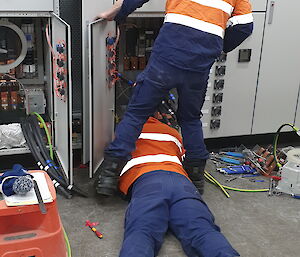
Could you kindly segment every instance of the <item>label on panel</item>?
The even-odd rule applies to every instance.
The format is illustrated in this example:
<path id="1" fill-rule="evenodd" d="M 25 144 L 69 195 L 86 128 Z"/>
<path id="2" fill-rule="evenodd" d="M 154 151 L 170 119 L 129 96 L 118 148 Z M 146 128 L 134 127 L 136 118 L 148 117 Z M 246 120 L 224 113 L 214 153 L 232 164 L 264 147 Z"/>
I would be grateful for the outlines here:
<path id="1" fill-rule="evenodd" d="M 264 133 L 270 133 L 274 132 L 284 123 L 293 123 L 295 118 L 300 78 L 299 68 L 300 66 L 300 52 L 298 51 L 300 42 L 299 23 L 298 11 L 300 7 L 300 1 L 296 0 L 282 1 L 269 1 L 263 45 L 256 100 L 252 132 L 253 134 Z M 289 18 L 285 19 L 287 11 Z"/>
<path id="2" fill-rule="evenodd" d="M 108 68 L 109 61 L 112 57 L 109 52 L 109 43 L 115 35 L 115 22 L 100 21 L 89 24 L 89 96 L 90 110 L 89 108 L 90 122 L 90 176 L 91 178 L 102 162 L 104 149 L 112 140 L 114 127 L 114 97 L 115 93 L 114 88 L 109 82 L 110 76 L 107 75 L 110 68 Z"/>
<path id="3" fill-rule="evenodd" d="M 25 0 L 27 1 L 21 0 L 1 0 L 0 12 L 1 11 L 12 11 L 16 12 L 21 11 L 28 11 L 32 12 L 37 11 L 53 11 L 54 9 L 54 0 Z"/>

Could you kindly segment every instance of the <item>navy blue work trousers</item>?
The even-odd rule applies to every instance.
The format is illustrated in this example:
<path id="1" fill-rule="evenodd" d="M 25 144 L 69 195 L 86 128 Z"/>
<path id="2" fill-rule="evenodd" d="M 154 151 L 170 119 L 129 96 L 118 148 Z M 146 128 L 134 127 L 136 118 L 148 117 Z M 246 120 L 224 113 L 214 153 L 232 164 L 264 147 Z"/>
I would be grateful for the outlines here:
<path id="1" fill-rule="evenodd" d="M 126 212 L 124 241 L 120 253 L 120 257 L 153 257 L 157 255 L 161 247 L 166 232 L 169 228 L 181 243 L 183 249 L 188 257 L 229 257 L 240 256 L 233 248 L 221 232 L 219 228 L 214 222 L 214 217 L 202 199 L 196 188 L 187 178 L 180 174 L 174 172 L 164 171 L 155 171 L 144 174 L 134 184 L 132 190 L 132 197 Z"/>
<path id="2" fill-rule="evenodd" d="M 197 72 L 180 69 L 161 60 L 153 54 L 152 55 L 146 68 L 137 78 L 137 84 L 134 90 L 126 112 L 123 119 L 117 127 L 115 133 L 115 139 L 105 150 L 105 154 L 112 157 L 116 157 L 122 159 L 131 159 L 131 153 L 135 148 L 135 143 L 141 132 L 143 125 L 147 120 L 156 110 L 162 99 L 166 96 L 170 89 L 176 88 L 178 93 L 178 103 L 177 118 L 182 131 L 184 146 L 186 150 L 186 159 L 208 159 L 209 154 L 204 143 L 201 119 L 201 111 L 205 98 L 210 67 L 204 72 Z"/>

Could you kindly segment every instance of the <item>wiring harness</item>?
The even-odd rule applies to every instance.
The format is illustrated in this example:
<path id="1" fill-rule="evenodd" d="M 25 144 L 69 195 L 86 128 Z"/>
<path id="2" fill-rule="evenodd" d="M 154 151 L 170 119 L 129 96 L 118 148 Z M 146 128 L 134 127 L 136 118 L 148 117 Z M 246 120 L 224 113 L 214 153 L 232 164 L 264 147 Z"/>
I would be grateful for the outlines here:
<path id="1" fill-rule="evenodd" d="M 65 198 L 69 199 L 72 197 L 72 193 L 76 193 L 84 197 L 87 197 L 87 194 L 80 189 L 74 185 L 70 185 L 67 181 L 67 178 L 65 174 L 59 166 L 57 166 L 53 159 L 53 148 L 51 143 L 51 139 L 48 132 L 47 136 L 49 144 L 50 150 L 50 154 L 47 149 L 42 136 L 38 121 L 38 118 L 42 120 L 42 117 L 38 115 L 35 114 L 27 116 L 25 120 L 21 122 L 22 130 L 27 143 L 30 150 L 40 169 L 46 171 L 52 180 L 57 192 L 62 194 Z M 45 123 L 43 120 L 43 125 L 46 130 Z"/>

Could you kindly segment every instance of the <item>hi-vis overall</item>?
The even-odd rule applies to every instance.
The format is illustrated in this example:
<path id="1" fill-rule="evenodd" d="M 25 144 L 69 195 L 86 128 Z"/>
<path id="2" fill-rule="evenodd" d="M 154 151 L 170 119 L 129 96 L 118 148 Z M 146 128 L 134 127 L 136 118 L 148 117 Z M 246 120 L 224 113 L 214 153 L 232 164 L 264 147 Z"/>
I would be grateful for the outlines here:
<path id="1" fill-rule="evenodd" d="M 203 139 L 202 124 L 200 120 L 202 107 L 205 97 L 210 67 L 222 51 L 229 52 L 239 45 L 252 33 L 253 25 L 252 9 L 248 0 L 167 0 L 165 21 L 155 42 L 150 60 L 146 68 L 137 78 L 137 84 L 125 115 L 116 130 L 115 140 L 105 149 L 105 155 L 125 159 L 131 159 L 130 154 L 135 147 L 135 143 L 141 132 L 143 125 L 154 112 L 162 99 L 170 89 L 177 88 L 179 98 L 177 116 L 182 130 L 183 144 L 186 150 L 186 158 L 191 160 L 198 159 L 208 159 L 208 154 Z M 122 7 L 115 19 L 119 23 L 137 8 L 149 0 L 124 0 Z"/>
<path id="2" fill-rule="evenodd" d="M 169 228 L 179 240 L 183 249 L 188 257 L 234 257 L 239 255 L 232 247 L 220 231 L 219 227 L 214 222 L 214 217 L 202 199 L 200 195 L 182 167 L 182 158 L 185 152 L 182 143 L 182 139 L 177 131 L 153 118 L 149 118 L 145 125 L 136 143 L 136 148 L 132 154 L 132 158 L 122 170 L 119 182 L 119 189 L 125 194 L 131 194 L 131 200 L 126 212 L 124 241 L 119 257 L 152 257 L 156 256 L 163 242 L 164 236 Z"/>

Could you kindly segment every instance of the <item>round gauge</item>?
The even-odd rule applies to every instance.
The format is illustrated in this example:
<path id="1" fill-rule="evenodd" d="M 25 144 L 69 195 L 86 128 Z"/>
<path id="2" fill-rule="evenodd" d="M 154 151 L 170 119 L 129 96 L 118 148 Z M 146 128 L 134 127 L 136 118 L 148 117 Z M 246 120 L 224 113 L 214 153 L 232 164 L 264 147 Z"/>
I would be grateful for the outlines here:
<path id="1" fill-rule="evenodd" d="M 0 73 L 6 73 L 10 70 L 18 66 L 25 59 L 27 51 L 27 43 L 26 38 L 24 34 L 20 28 L 14 24 L 4 20 L 0 20 Z"/>

